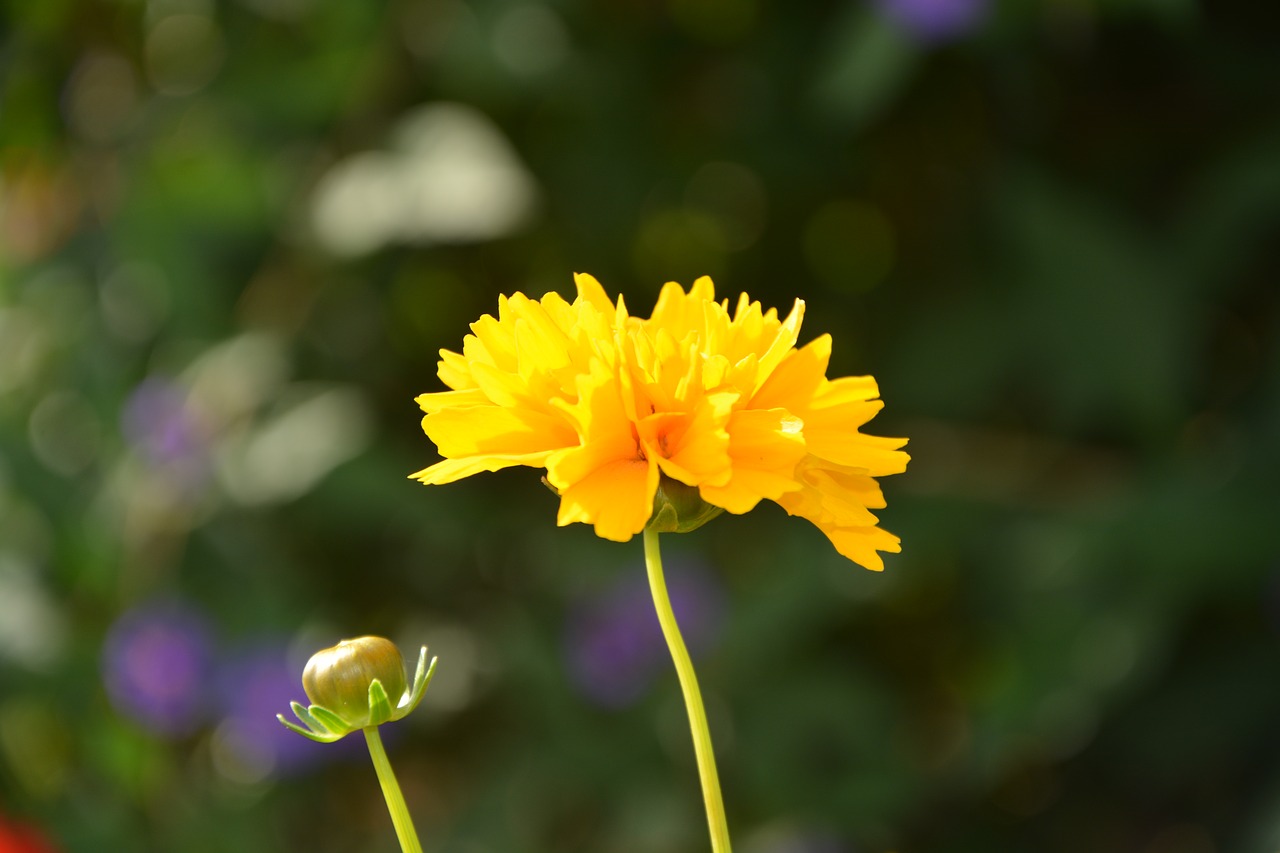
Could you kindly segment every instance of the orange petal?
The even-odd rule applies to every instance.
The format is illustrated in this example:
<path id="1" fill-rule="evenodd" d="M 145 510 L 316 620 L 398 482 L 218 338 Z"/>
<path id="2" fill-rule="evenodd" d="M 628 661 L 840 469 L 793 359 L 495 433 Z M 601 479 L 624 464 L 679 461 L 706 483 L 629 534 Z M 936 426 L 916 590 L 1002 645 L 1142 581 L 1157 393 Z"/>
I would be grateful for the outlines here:
<path id="1" fill-rule="evenodd" d="M 775 408 L 785 408 L 798 413 L 808 408 L 811 401 L 824 379 L 831 352 L 831 339 L 829 335 L 823 335 L 800 349 L 791 351 L 767 377 L 750 401 L 750 408 L 766 409 Z"/>
<path id="2" fill-rule="evenodd" d="M 867 508 L 872 505 L 883 505 L 883 498 L 877 483 L 863 471 L 827 465 L 810 455 L 797 469 L 797 477 L 803 487 L 799 490 L 782 495 L 776 500 L 788 513 L 806 518 L 819 526 L 842 527 L 876 526 L 878 520 Z"/>
<path id="3" fill-rule="evenodd" d="M 747 513 L 763 498 L 778 500 L 783 494 L 801 488 L 795 473 L 798 464 L 805 455 L 805 442 L 800 430 L 801 424 L 784 409 L 761 410 L 745 410 L 734 412 L 727 425 L 732 473 L 730 479 L 721 486 L 703 485 L 700 490 L 704 499 L 735 514 Z"/>
<path id="4" fill-rule="evenodd" d="M 901 551 L 899 538 L 877 527 L 858 527 L 827 529 L 823 530 L 838 552 L 863 567 L 873 571 L 883 571 L 884 563 L 877 551 L 896 553 Z"/>
<path id="5" fill-rule="evenodd" d="M 910 459 L 909 454 L 897 449 L 907 443 L 906 439 L 865 435 L 854 431 L 845 432 L 829 429 L 810 429 L 806 421 L 805 436 L 810 452 L 816 456 L 840 466 L 863 469 L 872 476 L 884 476 L 904 472 Z"/>
<path id="6" fill-rule="evenodd" d="M 658 470 L 656 464 L 643 460 L 619 460 L 604 465 L 562 491 L 557 523 L 561 526 L 576 522 L 593 523 L 596 535 L 610 540 L 624 542 L 643 530 L 652 512 L 653 502 L 658 482 Z"/>
<path id="7" fill-rule="evenodd" d="M 548 480 L 561 492 L 603 465 L 617 461 L 635 461 L 641 456 L 634 428 L 625 411 L 620 384 L 611 372 L 601 367 L 590 377 L 579 377 L 580 399 L 576 404 L 564 407 L 567 414 L 577 426 L 577 439 L 547 460 Z"/>
<path id="8" fill-rule="evenodd" d="M 725 428 L 733 403 L 737 398 L 736 393 L 709 394 L 692 413 L 659 413 L 643 419 L 638 426 L 638 433 L 649 457 L 657 460 L 664 473 L 688 485 L 699 486 L 703 484 L 722 485 L 730 479 L 732 462 L 729 453 L 729 435 Z"/>

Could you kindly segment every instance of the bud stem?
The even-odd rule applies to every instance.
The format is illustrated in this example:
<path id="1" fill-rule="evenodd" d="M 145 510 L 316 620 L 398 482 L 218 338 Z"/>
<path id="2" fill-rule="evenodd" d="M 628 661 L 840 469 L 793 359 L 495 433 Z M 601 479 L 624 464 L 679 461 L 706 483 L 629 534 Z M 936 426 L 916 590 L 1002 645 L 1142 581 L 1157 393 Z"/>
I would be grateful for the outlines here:
<path id="1" fill-rule="evenodd" d="M 694 669 L 683 641 L 671 606 L 664 579 L 659 548 L 659 533 L 650 527 L 644 530 L 644 548 L 650 586 L 658 618 L 676 668 L 688 714 L 707 815 L 713 853 L 732 853 L 709 729 Z"/>
<path id="2" fill-rule="evenodd" d="M 422 848 L 418 840 L 408 809 L 384 748 L 377 726 L 371 726 L 363 729 L 375 768 L 390 814 L 403 853 L 422 853 Z"/>

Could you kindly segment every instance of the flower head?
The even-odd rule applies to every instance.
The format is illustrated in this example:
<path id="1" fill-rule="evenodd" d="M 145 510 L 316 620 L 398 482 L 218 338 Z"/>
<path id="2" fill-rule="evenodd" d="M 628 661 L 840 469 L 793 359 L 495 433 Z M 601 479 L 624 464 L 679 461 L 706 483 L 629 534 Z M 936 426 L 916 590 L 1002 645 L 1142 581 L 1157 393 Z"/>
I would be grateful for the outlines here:
<path id="1" fill-rule="evenodd" d="M 288 721 L 279 713 L 276 717 L 288 728 L 317 742 L 333 742 L 353 731 L 401 719 L 417 707 L 434 672 L 435 658 L 428 667 L 426 646 L 422 647 L 412 686 L 406 681 L 402 657 L 397 647 L 384 637 L 367 636 L 345 641 L 312 655 L 305 668 L 302 679 L 304 690 L 313 704 L 308 708 L 294 701 L 290 706 L 305 728 Z"/>
<path id="2" fill-rule="evenodd" d="M 519 293 L 499 299 L 498 316 L 485 315 L 473 324 L 460 353 L 442 350 L 438 374 L 450 390 L 419 395 L 425 433 L 436 443 L 443 460 L 411 476 L 426 484 L 444 484 L 473 474 L 518 465 L 546 468 L 546 480 L 561 496 L 557 523 L 590 522 L 601 537 L 624 542 L 649 525 L 661 483 L 691 486 L 703 503 L 740 515 L 767 498 L 820 527 L 841 554 L 874 571 L 884 567 L 877 551 L 899 551 L 899 538 L 879 528 L 871 510 L 885 505 L 875 477 L 904 471 L 909 457 L 900 449 L 907 441 L 867 435 L 859 429 L 883 407 L 872 377 L 826 378 L 832 343 L 828 334 L 796 349 L 805 304 L 799 300 L 784 319 L 741 294 L 732 313 L 727 299 L 717 303 L 710 278 L 700 278 L 686 291 L 674 282 L 664 285 L 650 318 L 631 317 L 621 297 L 613 304 L 593 276 L 579 274 L 573 303 L 552 292 L 535 301 Z M 664 529 L 689 529 L 664 515 Z M 715 514 L 694 508 L 702 521 Z"/>

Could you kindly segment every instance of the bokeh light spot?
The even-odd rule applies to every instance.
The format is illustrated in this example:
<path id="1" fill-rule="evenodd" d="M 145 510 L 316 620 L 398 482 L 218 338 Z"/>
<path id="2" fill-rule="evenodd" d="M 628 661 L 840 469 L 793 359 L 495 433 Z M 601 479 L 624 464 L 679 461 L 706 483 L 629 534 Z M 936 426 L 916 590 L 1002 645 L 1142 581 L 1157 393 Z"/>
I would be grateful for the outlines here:
<path id="1" fill-rule="evenodd" d="M 68 81 L 64 98 L 64 108 L 69 125 L 83 138 L 96 143 L 110 143 L 122 137 L 133 123 L 139 103 L 139 90 L 137 76 L 129 62 L 117 54 L 99 52 L 86 55 L 74 69 Z"/>
<path id="2" fill-rule="evenodd" d="M 879 208 L 866 202 L 845 199 L 831 202 L 818 210 L 807 223 L 803 236 L 804 255 L 814 275 L 833 290 L 845 292 L 863 292 L 880 284 L 892 269 L 895 255 L 895 241 L 893 229 L 888 219 Z"/>
<path id="3" fill-rule="evenodd" d="M 169 316 L 171 297 L 167 280 L 155 264 L 131 263 L 120 266 L 103 280 L 99 293 L 99 301 L 104 320 L 113 333 L 123 340 L 135 343 L 142 343 L 152 338 Z"/>
<path id="4" fill-rule="evenodd" d="M 562 63 L 569 53 L 569 36 L 564 24 L 554 11 L 542 4 L 527 4 L 517 6 L 504 13 L 495 26 L 492 39 L 493 48 L 499 60 L 512 71 L 522 76 L 534 76 L 550 71 Z"/>
<path id="5" fill-rule="evenodd" d="M 715 218 L 703 212 L 679 208 L 659 211 L 646 219 L 639 228 L 633 248 L 633 261 L 637 282 L 660 283 L 669 280 L 690 282 L 700 275 L 720 276 L 725 269 L 728 247 L 723 228 Z"/>
<path id="6" fill-rule="evenodd" d="M 184 14 L 165 16 L 153 25 L 147 37 L 145 47 L 148 76 L 154 87 L 163 94 L 178 96 L 189 95 L 201 90 L 215 78 L 223 62 L 225 51 L 222 34 L 214 20 L 203 14 Z"/>
<path id="7" fill-rule="evenodd" d="M 97 460 L 101 442 L 101 429 L 95 409 L 76 392 L 63 390 L 48 394 L 33 410 L 29 420 L 28 433 L 31 449 L 39 460 L 52 471 L 70 477 L 82 472 Z"/>
<path id="8" fill-rule="evenodd" d="M 728 251 L 739 251 L 747 248 L 756 242 L 765 227 L 767 200 L 764 184 L 755 172 L 739 164 L 730 162 L 711 162 L 700 168 L 691 178 L 685 192 L 685 204 L 690 209 L 702 211 L 718 221 Z"/>
<path id="9" fill-rule="evenodd" d="M 37 671 L 49 669 L 61 660 L 65 651 L 69 627 L 66 615 L 42 582 L 36 570 L 25 558 L 0 550 L 0 659 Z"/>
<path id="10" fill-rule="evenodd" d="M 755 24 L 758 12 L 756 0 L 668 0 L 668 8 L 672 21 L 687 34 L 711 43 L 723 43 L 737 40 L 747 35 Z"/>

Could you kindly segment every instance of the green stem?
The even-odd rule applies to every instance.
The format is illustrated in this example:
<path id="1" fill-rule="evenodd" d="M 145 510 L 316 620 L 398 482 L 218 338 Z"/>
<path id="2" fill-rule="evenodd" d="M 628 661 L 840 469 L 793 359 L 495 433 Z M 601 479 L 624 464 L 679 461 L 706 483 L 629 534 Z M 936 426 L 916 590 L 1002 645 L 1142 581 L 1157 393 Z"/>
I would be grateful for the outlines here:
<path id="1" fill-rule="evenodd" d="M 669 599 L 664 579 L 657 532 L 647 528 L 644 532 L 644 548 L 650 586 L 660 624 L 674 662 L 686 705 L 703 793 L 713 853 L 731 853 L 731 847 L 708 724 L 693 666 L 681 636 Z"/>
<path id="2" fill-rule="evenodd" d="M 423 853 L 415 831 L 410 814 L 387 756 L 377 726 L 371 726 L 363 729 L 369 749 L 396 832 L 403 853 Z"/>

